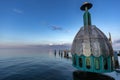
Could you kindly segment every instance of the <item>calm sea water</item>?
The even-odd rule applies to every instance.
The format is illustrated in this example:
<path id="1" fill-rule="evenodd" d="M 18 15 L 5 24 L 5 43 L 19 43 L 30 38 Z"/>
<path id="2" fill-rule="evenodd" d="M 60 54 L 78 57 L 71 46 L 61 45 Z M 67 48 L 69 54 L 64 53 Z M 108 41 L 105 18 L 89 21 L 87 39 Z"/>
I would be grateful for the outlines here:
<path id="1" fill-rule="evenodd" d="M 75 69 L 73 68 L 71 64 L 71 60 L 62 58 L 58 56 L 55 57 L 54 53 L 51 51 L 44 52 L 43 50 L 42 52 L 38 51 L 31 52 L 31 51 L 14 50 L 7 50 L 3 49 L 5 50 L 1 50 L 0 55 L 0 80 L 72 80 L 72 73 Z"/>
<path id="2" fill-rule="evenodd" d="M 1 49 L 0 52 L 0 80 L 73 80 L 73 73 L 76 69 L 72 66 L 72 62 L 71 59 L 66 59 L 62 57 L 61 58 L 58 54 L 55 56 L 53 51 L 50 50 L 46 51 L 42 51 L 42 52 L 38 50 L 26 50 L 28 51 L 22 50 L 5 49 Z M 107 74 L 113 76 L 116 80 L 120 80 L 120 74 L 116 74 L 114 71 L 113 73 Z"/>

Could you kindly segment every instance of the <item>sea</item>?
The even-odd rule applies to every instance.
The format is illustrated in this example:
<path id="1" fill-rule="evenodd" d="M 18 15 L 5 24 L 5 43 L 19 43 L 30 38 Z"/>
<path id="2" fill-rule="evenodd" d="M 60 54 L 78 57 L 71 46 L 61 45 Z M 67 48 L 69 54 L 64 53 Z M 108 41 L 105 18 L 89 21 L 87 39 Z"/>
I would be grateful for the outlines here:
<path id="1" fill-rule="evenodd" d="M 0 49 L 0 80 L 87 80 L 85 79 L 75 79 L 73 74 L 77 69 L 72 66 L 72 62 L 71 58 L 65 58 L 62 54 L 62 56 L 57 53 L 55 55 L 54 50 L 36 50 L 26 49 L 28 50 L 20 49 Z M 105 73 L 105 75 L 108 75 L 112 77 L 116 80 L 120 80 L 120 73 L 118 73 L 114 71 L 114 72 L 109 73 Z M 119 58 L 119 64 L 120 62 L 120 56 Z M 100 80 L 99 78 L 98 80 Z"/>

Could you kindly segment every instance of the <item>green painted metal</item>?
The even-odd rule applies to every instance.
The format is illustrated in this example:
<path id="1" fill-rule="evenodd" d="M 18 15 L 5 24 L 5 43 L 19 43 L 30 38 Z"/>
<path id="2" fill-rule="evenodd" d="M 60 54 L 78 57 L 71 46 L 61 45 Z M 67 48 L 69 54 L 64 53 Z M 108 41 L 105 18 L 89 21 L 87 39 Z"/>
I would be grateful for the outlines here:
<path id="1" fill-rule="evenodd" d="M 91 24 L 91 16 L 89 12 L 87 11 L 89 10 L 86 10 L 83 17 L 84 21 L 84 26 L 92 25 Z"/>
<path id="2" fill-rule="evenodd" d="M 101 55 L 100 57 L 96 57 L 92 55 L 88 57 L 87 57 L 83 55 L 79 56 L 76 54 L 71 56 L 74 56 L 72 57 L 76 59 L 72 59 L 77 63 L 75 64 L 73 63 L 73 65 L 73 66 L 82 71 L 95 72 L 99 73 L 112 72 L 113 70 L 112 66 L 111 68 L 112 62 L 111 56 L 105 57 Z M 81 57 L 82 61 L 82 66 L 80 66 L 81 63 L 79 61 Z M 105 66 L 107 62 L 107 66 L 105 68 Z M 87 65 L 91 66 L 88 68 Z M 105 61 L 106 59 L 106 63 Z"/>

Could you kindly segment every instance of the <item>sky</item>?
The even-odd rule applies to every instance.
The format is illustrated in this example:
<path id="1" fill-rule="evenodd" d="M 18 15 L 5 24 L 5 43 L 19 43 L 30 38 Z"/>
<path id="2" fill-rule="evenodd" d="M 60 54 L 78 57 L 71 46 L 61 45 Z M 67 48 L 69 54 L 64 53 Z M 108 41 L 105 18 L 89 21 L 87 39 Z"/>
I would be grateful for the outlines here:
<path id="1" fill-rule="evenodd" d="M 41 45 L 47 44 L 51 45 L 58 44 L 72 44 L 72 42 L 76 34 L 83 25 L 83 13 L 85 12 L 80 10 L 80 6 L 86 1 L 90 2 L 94 5 L 93 6 L 89 11 L 91 13 L 92 23 L 92 24 L 97 26 L 98 28 L 104 32 L 107 37 L 109 37 L 109 32 L 111 33 L 113 45 L 114 49 L 120 49 L 120 4 L 120 0 L 0 0 L 0 46 L 20 45 L 38 45 L 43 44 Z"/>

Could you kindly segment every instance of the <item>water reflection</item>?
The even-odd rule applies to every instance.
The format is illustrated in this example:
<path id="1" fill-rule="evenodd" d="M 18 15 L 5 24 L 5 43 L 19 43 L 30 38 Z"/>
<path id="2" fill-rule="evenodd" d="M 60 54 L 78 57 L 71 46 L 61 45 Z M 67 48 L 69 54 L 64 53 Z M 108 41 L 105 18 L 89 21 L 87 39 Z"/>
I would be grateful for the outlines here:
<path id="1" fill-rule="evenodd" d="M 76 70 L 78 71 L 74 71 L 73 74 L 73 80 L 116 80 L 112 77 L 107 75 L 96 73 L 88 72 L 80 71 Z"/>

